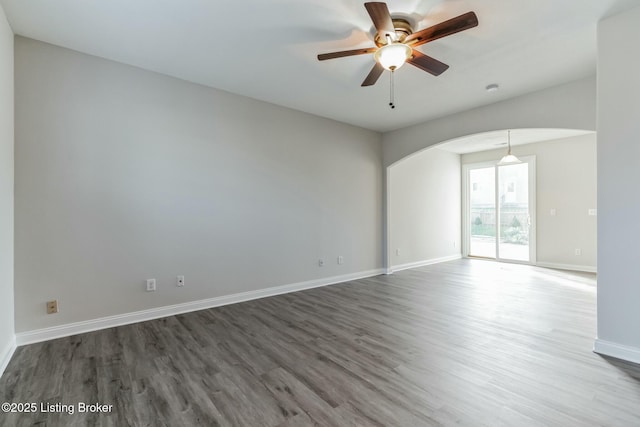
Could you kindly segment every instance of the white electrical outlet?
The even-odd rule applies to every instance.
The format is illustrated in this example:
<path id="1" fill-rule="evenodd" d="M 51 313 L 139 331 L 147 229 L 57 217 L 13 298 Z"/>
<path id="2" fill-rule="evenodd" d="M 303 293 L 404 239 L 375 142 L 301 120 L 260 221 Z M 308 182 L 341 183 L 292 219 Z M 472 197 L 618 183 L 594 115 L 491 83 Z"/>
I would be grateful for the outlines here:
<path id="1" fill-rule="evenodd" d="M 343 264 L 344 262 L 344 257 L 340 255 L 340 256 L 337 257 L 337 263 L 339 264 Z"/>
<path id="2" fill-rule="evenodd" d="M 185 283 L 185 280 L 183 275 L 178 275 L 176 281 L 176 285 L 179 287 L 183 287 Z"/>
<path id="3" fill-rule="evenodd" d="M 146 289 L 148 292 L 155 291 L 156 291 L 156 279 L 147 279 L 146 282 Z"/>
<path id="4" fill-rule="evenodd" d="M 46 304 L 47 310 L 47 314 L 53 314 L 58 313 L 58 301 L 56 300 L 51 300 L 53 301 L 48 301 Z"/>
<path id="5" fill-rule="evenodd" d="M 556 216 L 556 210 L 557 209 L 554 208 L 550 209 L 550 216 Z"/>
<path id="6" fill-rule="evenodd" d="M 575 255 L 577 256 L 581 256 L 581 249 L 577 248 L 575 250 Z"/>
<path id="7" fill-rule="evenodd" d="M 323 267 L 325 263 L 323 259 L 319 259 L 318 262 L 319 267 Z"/>
<path id="8" fill-rule="evenodd" d="M 395 252 L 396 256 L 399 256 L 400 254 L 400 250 L 398 247 Z"/>
<path id="9" fill-rule="evenodd" d="M 591 216 L 597 216 L 597 209 L 595 209 L 591 208 L 593 209 L 588 209 L 588 215 Z"/>

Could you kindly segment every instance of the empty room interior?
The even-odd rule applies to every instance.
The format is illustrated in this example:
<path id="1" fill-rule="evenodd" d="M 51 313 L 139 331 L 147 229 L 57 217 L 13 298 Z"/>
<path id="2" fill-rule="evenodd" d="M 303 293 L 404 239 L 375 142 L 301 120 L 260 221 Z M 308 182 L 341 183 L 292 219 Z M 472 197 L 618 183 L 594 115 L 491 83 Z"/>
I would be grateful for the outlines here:
<path id="1" fill-rule="evenodd" d="M 230 2 L 123 0 L 0 0 L 0 425 L 209 426 L 640 426 L 640 265 L 636 238 L 640 239 L 640 55 L 635 54 L 640 33 L 638 0 L 399 0 L 390 2 L 262 0 Z"/>

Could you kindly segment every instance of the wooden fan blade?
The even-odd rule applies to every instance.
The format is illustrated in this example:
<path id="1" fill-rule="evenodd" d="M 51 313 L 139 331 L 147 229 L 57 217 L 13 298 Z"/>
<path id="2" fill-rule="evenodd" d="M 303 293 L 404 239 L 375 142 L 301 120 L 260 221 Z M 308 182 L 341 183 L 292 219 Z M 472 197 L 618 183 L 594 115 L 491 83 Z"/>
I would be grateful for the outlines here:
<path id="1" fill-rule="evenodd" d="M 478 20 L 476 14 L 473 12 L 469 12 L 454 18 L 453 18 L 407 36 L 404 42 L 414 47 L 462 31 L 478 26 Z"/>
<path id="2" fill-rule="evenodd" d="M 384 69 L 380 64 L 376 62 L 374 66 L 371 70 L 370 72 L 361 85 L 361 87 L 374 85 L 382 73 L 383 73 Z"/>
<path id="3" fill-rule="evenodd" d="M 358 55 L 364 54 L 373 53 L 379 48 L 373 47 L 371 48 L 366 48 L 335 52 L 332 53 L 320 54 L 317 57 L 319 61 L 325 60 L 343 57 Z"/>
<path id="4" fill-rule="evenodd" d="M 386 35 L 390 36 L 393 41 L 397 41 L 397 37 L 394 25 L 386 3 L 382 2 L 369 2 L 364 4 L 371 18 L 381 40 L 386 41 Z"/>
<path id="5" fill-rule="evenodd" d="M 422 53 L 414 49 L 412 53 L 412 57 L 407 60 L 407 62 L 435 76 L 438 76 L 448 69 L 450 67 L 448 65 L 441 62 L 440 61 Z"/>

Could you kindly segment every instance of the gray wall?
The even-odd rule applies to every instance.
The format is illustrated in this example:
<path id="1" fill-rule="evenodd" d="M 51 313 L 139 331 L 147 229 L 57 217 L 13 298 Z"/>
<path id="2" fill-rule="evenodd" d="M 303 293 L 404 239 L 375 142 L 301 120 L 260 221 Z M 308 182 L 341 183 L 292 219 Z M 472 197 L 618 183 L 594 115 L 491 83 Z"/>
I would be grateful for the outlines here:
<path id="1" fill-rule="evenodd" d="M 590 271 L 596 271 L 597 231 L 596 216 L 590 216 L 588 211 L 597 207 L 596 134 L 586 135 L 512 147 L 512 152 L 518 156 L 536 155 L 536 209 L 537 231 L 536 235 L 537 263 L 541 265 Z M 499 160 L 505 153 L 503 149 L 461 155 L 462 163 L 465 164 Z M 576 248 L 581 249 L 581 255 L 575 255 Z M 551 216 L 551 209 L 555 209 L 557 215 Z"/>
<path id="2" fill-rule="evenodd" d="M 382 268 L 382 165 L 381 135 L 370 131 L 190 83 L 28 39 L 16 37 L 16 254 L 16 328 L 18 332 L 292 283 Z M 53 316 L 44 314 L 44 301 L 58 298 L 61 312 Z M 148 293 L 143 290 L 146 277 L 158 279 L 158 292 Z M 176 288 L 175 275 L 185 275 L 186 287 Z M 344 255 L 344 265 L 336 264 L 337 255 Z M 317 266 L 319 257 L 327 260 L 324 267 Z"/>
<path id="3" fill-rule="evenodd" d="M 424 262 L 460 255 L 461 223 L 460 155 L 433 148 L 416 154 L 396 163 L 388 169 L 389 179 L 389 237 L 390 264 L 392 269 L 408 264 Z"/>
<path id="4" fill-rule="evenodd" d="M 640 264 L 639 259 L 640 213 L 640 168 L 638 162 L 640 151 L 640 58 L 637 53 L 637 41 L 640 37 L 640 7 L 613 17 L 601 22 L 598 29 L 598 190 L 598 274 L 598 338 L 610 355 L 617 348 L 628 358 L 635 356 L 635 361 L 640 363 Z"/>
<path id="5" fill-rule="evenodd" d="M 0 374 L 2 370 L 3 359 L 11 349 L 14 341 L 14 269 L 13 265 L 14 257 L 13 243 L 14 239 L 14 114 L 14 59 L 13 55 L 14 47 L 14 35 L 6 19 L 2 6 L 0 6 Z"/>
<path id="6" fill-rule="evenodd" d="M 549 128 L 595 130 L 596 118 L 596 80 L 594 76 L 492 104 L 387 133 L 383 134 L 384 165 L 388 166 L 401 159 L 424 148 L 459 137 L 495 130 L 525 128 Z"/>

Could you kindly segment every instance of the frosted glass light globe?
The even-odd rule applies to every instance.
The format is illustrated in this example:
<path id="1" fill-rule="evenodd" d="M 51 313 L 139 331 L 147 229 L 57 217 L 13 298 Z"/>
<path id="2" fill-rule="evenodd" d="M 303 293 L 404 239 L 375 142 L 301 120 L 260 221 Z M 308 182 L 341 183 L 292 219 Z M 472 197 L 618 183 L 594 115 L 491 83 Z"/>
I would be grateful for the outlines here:
<path id="1" fill-rule="evenodd" d="M 411 57 L 412 49 L 407 45 L 400 43 L 393 43 L 381 47 L 375 52 L 374 57 L 377 62 L 384 68 L 387 70 L 393 71 L 401 67 L 405 63 L 407 59 Z"/>

